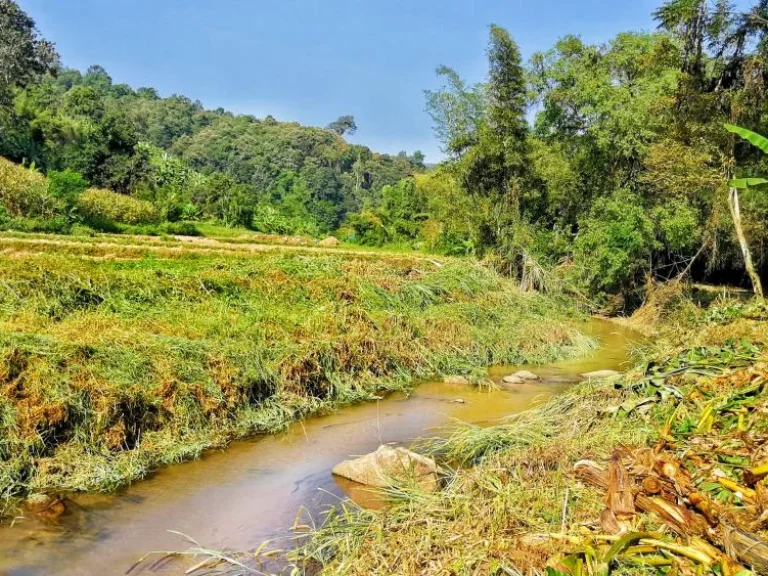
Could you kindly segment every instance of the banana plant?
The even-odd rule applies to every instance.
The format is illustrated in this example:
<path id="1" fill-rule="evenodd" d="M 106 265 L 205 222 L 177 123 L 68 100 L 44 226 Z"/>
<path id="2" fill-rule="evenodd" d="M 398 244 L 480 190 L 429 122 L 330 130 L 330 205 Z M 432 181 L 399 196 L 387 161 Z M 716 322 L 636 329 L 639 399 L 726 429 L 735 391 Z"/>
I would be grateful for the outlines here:
<path id="1" fill-rule="evenodd" d="M 759 149 L 764 153 L 768 155 L 768 138 L 744 128 L 730 124 L 724 125 L 728 131 L 738 136 L 747 141 Z M 751 188 L 758 188 L 768 186 L 768 179 L 757 177 L 752 178 L 744 178 L 732 180 L 728 183 L 730 187 L 745 190 Z"/>
<path id="2" fill-rule="evenodd" d="M 763 298 L 763 292 L 761 280 L 755 269 L 747 240 L 743 230 L 741 218 L 739 195 L 739 190 L 744 190 L 763 187 L 768 185 L 768 179 L 757 177 L 729 180 L 729 194 L 728 201 L 734 226 L 745 263 L 745 267 L 753 286 L 754 293 L 759 297 Z M 730 124 L 725 124 L 726 130 L 740 137 L 760 149 L 763 153 L 768 154 L 768 139 L 756 133 L 741 127 Z"/>

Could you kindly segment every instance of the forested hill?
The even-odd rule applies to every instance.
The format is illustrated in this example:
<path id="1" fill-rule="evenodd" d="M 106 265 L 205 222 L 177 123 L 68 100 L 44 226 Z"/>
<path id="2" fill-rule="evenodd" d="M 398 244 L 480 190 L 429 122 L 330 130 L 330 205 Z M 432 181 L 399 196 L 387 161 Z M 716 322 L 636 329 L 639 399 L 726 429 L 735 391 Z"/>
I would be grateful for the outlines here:
<path id="1" fill-rule="evenodd" d="M 421 154 L 379 155 L 342 139 L 356 129 L 353 117 L 344 116 L 321 129 L 209 110 L 183 96 L 159 97 L 155 90 L 114 84 L 105 70 L 94 66 L 83 74 L 60 66 L 53 45 L 40 37 L 33 23 L 12 0 L 0 0 L 0 111 L 0 154 L 16 164 L 0 159 L 0 229 L 64 231 L 83 225 L 96 230 L 129 231 L 190 232 L 203 220 L 279 234 L 335 235 L 343 241 L 370 245 L 399 244 L 427 251 L 484 257 L 528 288 L 543 290 L 563 287 L 594 299 L 611 311 L 642 301 L 645 286 L 684 274 L 701 281 L 743 284 L 761 293 L 760 280 L 768 280 L 768 142 L 758 135 L 768 133 L 768 0 L 755 0 L 749 7 L 705 0 L 665 0 L 653 13 L 658 30 L 622 32 L 601 44 L 589 44 L 573 33 L 524 62 L 512 36 L 502 26 L 490 25 L 487 48 L 488 72 L 484 81 L 471 86 L 447 65 L 437 68 L 442 87 L 426 93 L 426 106 L 447 159 L 427 171 Z"/>
<path id="2" fill-rule="evenodd" d="M 342 136 L 356 129 L 353 117 L 346 116 L 322 129 L 244 115 L 235 115 L 222 109 L 206 110 L 200 103 L 178 95 L 162 98 L 153 88 L 134 89 L 127 85 L 114 83 L 105 69 L 94 65 L 84 73 L 55 65 L 46 76 L 18 91 L 0 115 L 0 155 L 19 163 L 32 164 L 44 173 L 70 171 L 81 175 L 88 184 L 143 198 L 159 205 L 168 219 L 211 218 L 230 224 L 255 226 L 269 232 L 319 234 L 336 230 L 348 212 L 360 211 L 364 205 L 374 203 L 383 187 L 397 182 L 423 168 L 423 156 L 418 152 L 412 156 L 377 154 L 366 147 L 347 143 Z"/>

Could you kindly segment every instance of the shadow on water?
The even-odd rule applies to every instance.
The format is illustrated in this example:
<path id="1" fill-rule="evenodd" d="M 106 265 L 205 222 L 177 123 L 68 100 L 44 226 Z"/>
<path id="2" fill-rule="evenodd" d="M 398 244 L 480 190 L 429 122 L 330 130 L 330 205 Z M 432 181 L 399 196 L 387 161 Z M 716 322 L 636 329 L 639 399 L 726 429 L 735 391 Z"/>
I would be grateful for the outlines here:
<path id="1" fill-rule="evenodd" d="M 348 491 L 356 500 L 371 497 L 349 482 L 335 482 L 329 470 L 346 457 L 370 452 L 384 442 L 409 443 L 420 435 L 434 435 L 437 428 L 456 421 L 488 425 L 547 400 L 578 380 L 581 373 L 602 369 L 620 369 L 632 344 L 640 337 L 627 328 L 606 321 L 594 320 L 589 323 L 590 331 L 601 341 L 601 348 L 587 358 L 531 368 L 542 377 L 542 382 L 509 390 L 486 391 L 436 382 L 423 383 L 411 395 L 395 394 L 380 402 L 351 407 L 292 426 L 286 434 L 233 444 L 226 451 L 210 453 L 200 460 L 170 467 L 115 495 L 75 495 L 67 513 L 57 524 L 45 524 L 34 518 L 19 518 L 12 527 L 0 527 L 0 575 L 5 576 L 99 576 L 124 573 L 145 553 L 151 550 L 180 550 L 188 546 L 168 530 L 189 534 L 209 548 L 252 549 L 267 539 L 286 534 L 302 507 L 316 519 Z M 175 561 L 152 573 L 183 574 L 182 565 Z M 498 379 L 521 367 L 493 368 L 491 376 Z"/>

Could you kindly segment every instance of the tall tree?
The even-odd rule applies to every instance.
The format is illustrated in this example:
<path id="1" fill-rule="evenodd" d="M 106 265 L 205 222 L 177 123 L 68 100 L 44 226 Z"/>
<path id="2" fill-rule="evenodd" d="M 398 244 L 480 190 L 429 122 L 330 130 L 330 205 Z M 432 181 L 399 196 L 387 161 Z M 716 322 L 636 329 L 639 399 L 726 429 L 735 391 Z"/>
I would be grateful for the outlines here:
<path id="1" fill-rule="evenodd" d="M 12 88 L 26 86 L 35 78 L 53 69 L 58 60 L 58 56 L 52 43 L 41 38 L 36 29 L 34 20 L 27 15 L 13 0 L 0 0 L 0 99 L 8 100 Z"/>
<path id="2" fill-rule="evenodd" d="M 470 150 L 465 158 L 463 179 L 468 191 L 499 197 L 505 205 L 500 211 L 496 230 L 500 233 L 503 223 L 517 220 L 520 212 L 520 192 L 523 179 L 527 171 L 528 127 L 526 118 L 527 98 L 527 87 L 519 49 L 506 30 L 493 24 L 490 29 L 490 40 L 488 49 L 489 75 L 486 91 L 488 104 L 485 118 L 480 127 L 477 145 Z"/>
<path id="3" fill-rule="evenodd" d="M 349 135 L 353 135 L 357 130 L 357 126 L 354 117 L 351 115 L 344 115 L 328 125 L 328 129 L 336 133 L 340 136 Z"/>
<path id="4" fill-rule="evenodd" d="M 439 90 L 425 90 L 426 108 L 432 119 L 436 137 L 441 142 L 443 151 L 457 158 L 461 157 L 470 147 L 476 145 L 480 126 L 485 116 L 485 86 L 481 84 L 467 86 L 456 71 L 446 66 L 440 66 L 436 71 L 437 75 L 444 79 L 445 83 Z"/>
<path id="5" fill-rule="evenodd" d="M 681 39 L 683 48 L 682 52 L 683 56 L 682 70 L 698 81 L 702 81 L 704 72 L 704 56 L 705 42 L 708 30 L 712 30 L 713 20 L 709 10 L 709 0 L 669 0 L 654 12 L 654 17 L 659 23 L 660 27 L 674 34 Z M 718 0 L 718 6 L 723 5 L 722 1 Z"/>

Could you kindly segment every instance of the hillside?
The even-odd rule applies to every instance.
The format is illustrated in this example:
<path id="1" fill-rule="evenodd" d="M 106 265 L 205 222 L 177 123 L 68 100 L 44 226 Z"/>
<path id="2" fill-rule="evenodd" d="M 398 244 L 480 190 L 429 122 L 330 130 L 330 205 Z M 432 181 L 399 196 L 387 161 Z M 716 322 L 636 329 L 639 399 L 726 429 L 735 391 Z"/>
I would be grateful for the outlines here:
<path id="1" fill-rule="evenodd" d="M 160 96 L 154 88 L 116 84 L 100 65 L 73 71 L 58 60 L 53 44 L 39 36 L 34 22 L 10 0 L 3 0 L 5 25 L 19 41 L 8 45 L 8 85 L 0 87 L 0 156 L 46 178 L 48 193 L 57 201 L 2 203 L 0 227 L 7 230 L 68 233 L 77 225 L 105 232 L 197 234 L 201 222 L 282 235 L 335 236 L 343 241 L 368 246 L 396 246 L 442 254 L 488 258 L 501 271 L 535 289 L 562 287 L 585 296 L 605 313 L 630 312 L 643 301 L 648 280 L 668 280 L 684 272 L 696 281 L 751 286 L 759 295 L 768 264 L 765 194 L 751 193 L 768 165 L 763 154 L 768 70 L 765 65 L 767 7 L 761 2 L 748 9 L 699 3 L 690 11 L 678 0 L 665 1 L 653 14 L 658 30 L 622 32 L 597 45 L 568 34 L 525 61 L 511 33 L 499 25 L 489 26 L 486 79 L 470 85 L 452 67 L 438 67 L 439 88 L 426 91 L 426 106 L 446 159 L 427 171 L 421 152 L 384 155 L 344 140 L 358 128 L 352 116 L 342 116 L 323 128 L 209 109 L 185 95 Z M 25 179 L 17 170 L 12 180 L 0 181 L 0 195 Z M 90 192 L 84 205 L 79 196 L 88 189 L 108 190 L 131 200 Z"/>
<path id="2" fill-rule="evenodd" d="M 57 65 L 28 88 L 16 91 L 10 103 L 0 108 L 0 156 L 35 167 L 46 174 L 62 174 L 75 184 L 79 176 L 84 184 L 127 194 L 156 203 L 165 219 L 214 219 L 230 224 L 252 227 L 265 232 L 319 234 L 335 231 L 348 214 L 376 202 L 381 190 L 424 168 L 419 153 L 411 157 L 376 154 L 364 146 L 348 144 L 341 135 L 355 130 L 354 119 L 348 118 L 347 124 L 332 123 L 329 128 L 316 128 L 244 115 L 238 116 L 224 110 L 207 110 L 199 103 L 178 95 L 162 98 L 153 89 L 114 84 L 105 69 L 94 65 L 84 73 Z"/>

